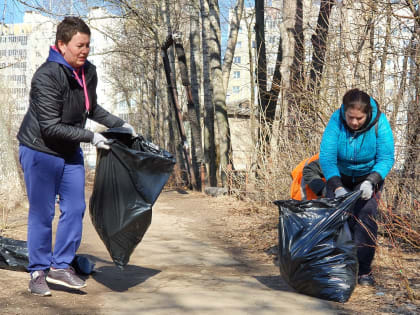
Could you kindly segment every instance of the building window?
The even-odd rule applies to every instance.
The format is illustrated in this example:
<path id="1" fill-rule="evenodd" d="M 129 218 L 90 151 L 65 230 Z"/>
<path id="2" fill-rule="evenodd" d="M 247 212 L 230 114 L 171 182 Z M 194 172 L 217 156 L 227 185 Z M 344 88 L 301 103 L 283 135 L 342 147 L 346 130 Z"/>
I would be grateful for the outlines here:
<path id="1" fill-rule="evenodd" d="M 236 46 L 237 48 L 241 48 L 242 44 L 242 42 L 240 41 L 238 42 L 237 42 Z"/>
<path id="2" fill-rule="evenodd" d="M 237 94 L 240 92 L 240 87 L 238 86 L 233 86 L 232 89 L 232 93 Z"/>
<path id="3" fill-rule="evenodd" d="M 252 41 L 252 48 L 256 48 L 256 41 Z"/>
<path id="4" fill-rule="evenodd" d="M 239 79 L 240 77 L 240 71 L 234 71 L 233 74 L 233 78 L 235 79 Z"/>
<path id="5" fill-rule="evenodd" d="M 238 64 L 242 63 L 241 62 L 241 57 L 240 56 L 236 56 L 235 58 L 234 56 L 233 63 Z"/>

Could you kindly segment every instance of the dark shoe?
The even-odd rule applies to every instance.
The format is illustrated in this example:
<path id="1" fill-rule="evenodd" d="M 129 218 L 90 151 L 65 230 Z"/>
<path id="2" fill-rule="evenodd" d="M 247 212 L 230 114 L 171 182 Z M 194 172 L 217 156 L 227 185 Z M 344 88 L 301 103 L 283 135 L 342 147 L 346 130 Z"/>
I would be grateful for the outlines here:
<path id="1" fill-rule="evenodd" d="M 372 275 L 370 274 L 366 274 L 364 275 L 360 275 L 358 278 L 358 284 L 362 286 L 374 286 L 375 282 L 375 281 Z"/>
<path id="2" fill-rule="evenodd" d="M 50 270 L 47 275 L 46 280 L 47 282 L 64 286 L 69 288 L 76 289 L 80 289 L 86 286 L 86 283 L 76 275 L 74 269 L 70 267 L 66 269 L 60 269 L 50 268 Z"/>
<path id="3" fill-rule="evenodd" d="M 31 279 L 29 283 L 29 286 L 28 291 L 35 295 L 42 296 L 51 296 L 51 293 L 45 279 L 45 275 L 44 271 L 40 270 L 39 271 L 35 271 L 31 273 Z"/>

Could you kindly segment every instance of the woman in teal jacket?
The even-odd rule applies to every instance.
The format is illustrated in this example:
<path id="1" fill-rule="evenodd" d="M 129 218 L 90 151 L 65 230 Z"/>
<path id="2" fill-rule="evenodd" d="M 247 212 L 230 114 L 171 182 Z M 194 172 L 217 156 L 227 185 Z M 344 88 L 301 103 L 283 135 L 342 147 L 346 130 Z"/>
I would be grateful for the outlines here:
<path id="1" fill-rule="evenodd" d="M 373 285 L 374 281 L 371 271 L 371 265 L 375 252 L 377 229 L 375 218 L 377 213 L 378 201 L 384 180 L 394 164 L 394 142 L 391 127 L 385 115 L 381 113 L 375 100 L 366 93 L 358 89 L 351 89 L 344 95 L 341 107 L 333 113 L 323 135 L 320 150 L 320 162 L 322 170 L 327 181 L 327 197 L 338 197 L 350 191 L 362 190 L 361 198 L 354 207 L 354 211 L 349 223 L 353 234 L 353 238 L 358 246 L 359 274 L 358 282 L 362 285 Z"/>

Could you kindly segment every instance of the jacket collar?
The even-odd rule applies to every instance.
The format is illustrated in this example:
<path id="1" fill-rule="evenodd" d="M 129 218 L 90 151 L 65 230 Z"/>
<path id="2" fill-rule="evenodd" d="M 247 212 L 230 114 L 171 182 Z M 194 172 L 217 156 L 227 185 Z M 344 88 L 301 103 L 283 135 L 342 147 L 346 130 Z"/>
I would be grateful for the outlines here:
<path id="1" fill-rule="evenodd" d="M 50 46 L 49 57 L 48 55 L 47 61 L 50 62 L 54 62 L 63 65 L 66 69 L 70 70 L 69 72 L 73 78 L 75 78 L 74 71 L 78 71 L 70 65 L 68 63 L 64 58 L 54 44 L 53 46 L 52 46 Z M 91 78 L 92 77 L 91 73 L 92 73 L 89 69 L 92 65 L 87 59 L 85 63 L 83 66 L 86 76 L 86 82 L 88 82 Z"/>

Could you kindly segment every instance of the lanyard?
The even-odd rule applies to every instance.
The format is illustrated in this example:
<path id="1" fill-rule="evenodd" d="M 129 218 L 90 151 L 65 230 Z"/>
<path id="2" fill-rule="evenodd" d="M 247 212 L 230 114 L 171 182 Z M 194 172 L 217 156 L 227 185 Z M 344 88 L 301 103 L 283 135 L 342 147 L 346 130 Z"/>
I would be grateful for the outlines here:
<path id="1" fill-rule="evenodd" d="M 75 70 L 73 71 L 77 80 L 79 83 L 79 84 L 83 86 L 85 98 L 85 107 L 87 112 L 89 112 L 90 106 L 88 95 L 87 88 L 85 80 L 84 68 L 82 68 L 82 80 L 80 80 L 80 78 Z"/>

